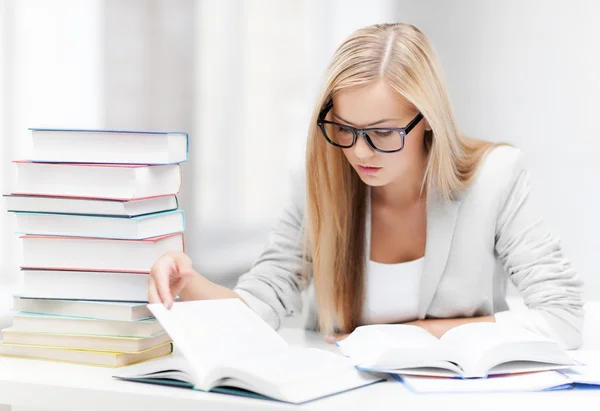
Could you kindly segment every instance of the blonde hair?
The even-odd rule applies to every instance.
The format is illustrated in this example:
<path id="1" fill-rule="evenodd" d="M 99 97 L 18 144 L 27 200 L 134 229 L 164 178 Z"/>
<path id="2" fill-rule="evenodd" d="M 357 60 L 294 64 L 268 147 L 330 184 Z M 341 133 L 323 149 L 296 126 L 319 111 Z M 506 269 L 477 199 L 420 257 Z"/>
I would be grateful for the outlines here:
<path id="1" fill-rule="evenodd" d="M 429 41 L 418 28 L 405 24 L 381 24 L 363 28 L 352 34 L 336 51 L 326 73 L 325 83 L 314 110 L 309 130 L 306 155 L 307 185 L 307 251 L 311 256 L 321 331 L 327 333 L 335 331 L 350 332 L 360 324 L 364 295 L 365 235 L 367 188 L 348 163 L 341 149 L 328 144 L 316 124 L 320 110 L 342 90 L 365 85 L 381 79 L 422 113 L 432 130 L 425 133 L 425 145 L 428 157 L 423 183 L 424 192 L 429 195 L 434 189 L 445 199 L 452 200 L 469 185 L 483 157 L 496 144 L 462 136 L 457 127 L 437 57 Z"/>

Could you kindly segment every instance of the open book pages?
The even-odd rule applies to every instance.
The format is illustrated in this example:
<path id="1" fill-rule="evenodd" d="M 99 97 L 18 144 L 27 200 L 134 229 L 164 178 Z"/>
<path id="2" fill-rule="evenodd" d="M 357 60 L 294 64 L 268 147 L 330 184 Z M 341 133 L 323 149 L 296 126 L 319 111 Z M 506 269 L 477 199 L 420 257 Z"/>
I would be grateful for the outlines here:
<path id="1" fill-rule="evenodd" d="M 232 387 L 286 402 L 299 403 L 380 381 L 380 377 L 357 370 L 349 359 L 334 353 L 316 349 L 303 349 L 290 347 L 281 336 L 238 299 L 198 301 L 175 303 L 169 311 L 162 304 L 149 304 L 149 308 L 174 341 L 181 355 L 132 367 L 119 374 L 117 378 L 150 382 L 172 383 L 181 380 L 199 390 L 208 391 Z"/>
<path id="2" fill-rule="evenodd" d="M 342 352 L 351 359 L 359 369 L 400 374 L 447 376 L 461 376 L 467 378 L 485 377 L 489 375 L 559 369 L 573 365 L 574 361 L 562 350 L 557 342 L 535 334 L 525 329 L 494 323 L 481 322 L 461 325 L 449 331 L 438 339 L 420 327 L 408 325 L 374 325 L 358 327 L 352 334 L 338 344 Z"/>

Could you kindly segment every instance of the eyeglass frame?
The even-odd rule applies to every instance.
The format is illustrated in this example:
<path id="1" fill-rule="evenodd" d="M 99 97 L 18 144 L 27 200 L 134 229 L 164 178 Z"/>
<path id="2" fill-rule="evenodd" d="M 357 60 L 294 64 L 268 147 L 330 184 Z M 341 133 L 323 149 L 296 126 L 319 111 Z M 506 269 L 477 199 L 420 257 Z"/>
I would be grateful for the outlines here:
<path id="1" fill-rule="evenodd" d="M 333 99 L 320 112 L 317 120 L 317 124 L 326 140 L 334 146 L 342 148 L 352 148 L 357 143 L 359 135 L 363 137 L 369 146 L 375 151 L 383 153 L 392 153 L 402 151 L 405 145 L 405 138 L 412 130 L 423 118 L 422 113 L 418 113 L 413 120 L 411 120 L 407 126 L 399 128 L 383 128 L 377 127 L 360 129 L 349 125 L 326 120 L 324 119 L 333 106 Z M 385 150 L 377 148 L 367 133 L 368 131 L 386 130 L 398 132 L 401 138 L 402 143 L 400 149 L 390 150 Z M 353 132 L 353 142 L 349 145 L 342 145 L 331 140 L 325 130 L 325 124 L 331 124 L 347 128 Z"/>

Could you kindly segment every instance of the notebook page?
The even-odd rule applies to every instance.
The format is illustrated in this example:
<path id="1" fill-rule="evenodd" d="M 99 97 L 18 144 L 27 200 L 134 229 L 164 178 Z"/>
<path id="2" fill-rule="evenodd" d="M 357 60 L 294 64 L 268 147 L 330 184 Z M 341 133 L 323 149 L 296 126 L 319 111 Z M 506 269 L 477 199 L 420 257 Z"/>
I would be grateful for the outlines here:
<path id="1" fill-rule="evenodd" d="M 239 299 L 214 300 L 179 302 L 174 303 L 170 310 L 166 309 L 163 304 L 149 304 L 148 307 L 174 341 L 184 357 L 189 361 L 195 372 L 197 380 L 196 384 L 202 389 L 203 378 L 213 369 L 223 364 L 249 358 L 254 358 L 279 354 L 287 352 L 288 346 L 284 339 L 274 330 L 269 326 Z"/>

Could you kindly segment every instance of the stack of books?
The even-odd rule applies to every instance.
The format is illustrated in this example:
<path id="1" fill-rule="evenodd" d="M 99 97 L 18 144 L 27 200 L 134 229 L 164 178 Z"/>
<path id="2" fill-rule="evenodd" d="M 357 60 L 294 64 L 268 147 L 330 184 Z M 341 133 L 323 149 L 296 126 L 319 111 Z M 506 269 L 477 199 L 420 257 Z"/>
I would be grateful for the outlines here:
<path id="1" fill-rule="evenodd" d="M 15 296 L 14 309 L 18 311 L 10 328 L 3 330 L 0 355 L 52 360 L 104 366 L 121 366 L 171 354 L 172 341 L 147 308 L 148 278 L 152 265 L 167 251 L 183 251 L 184 212 L 179 209 L 176 197 L 182 182 L 180 163 L 188 159 L 188 137 L 186 133 L 98 130 L 32 129 L 32 153 L 29 161 L 15 161 L 17 179 L 12 193 L 5 196 L 8 211 L 14 212 L 23 247 L 22 265 L 23 289 L 19 296 Z"/>

